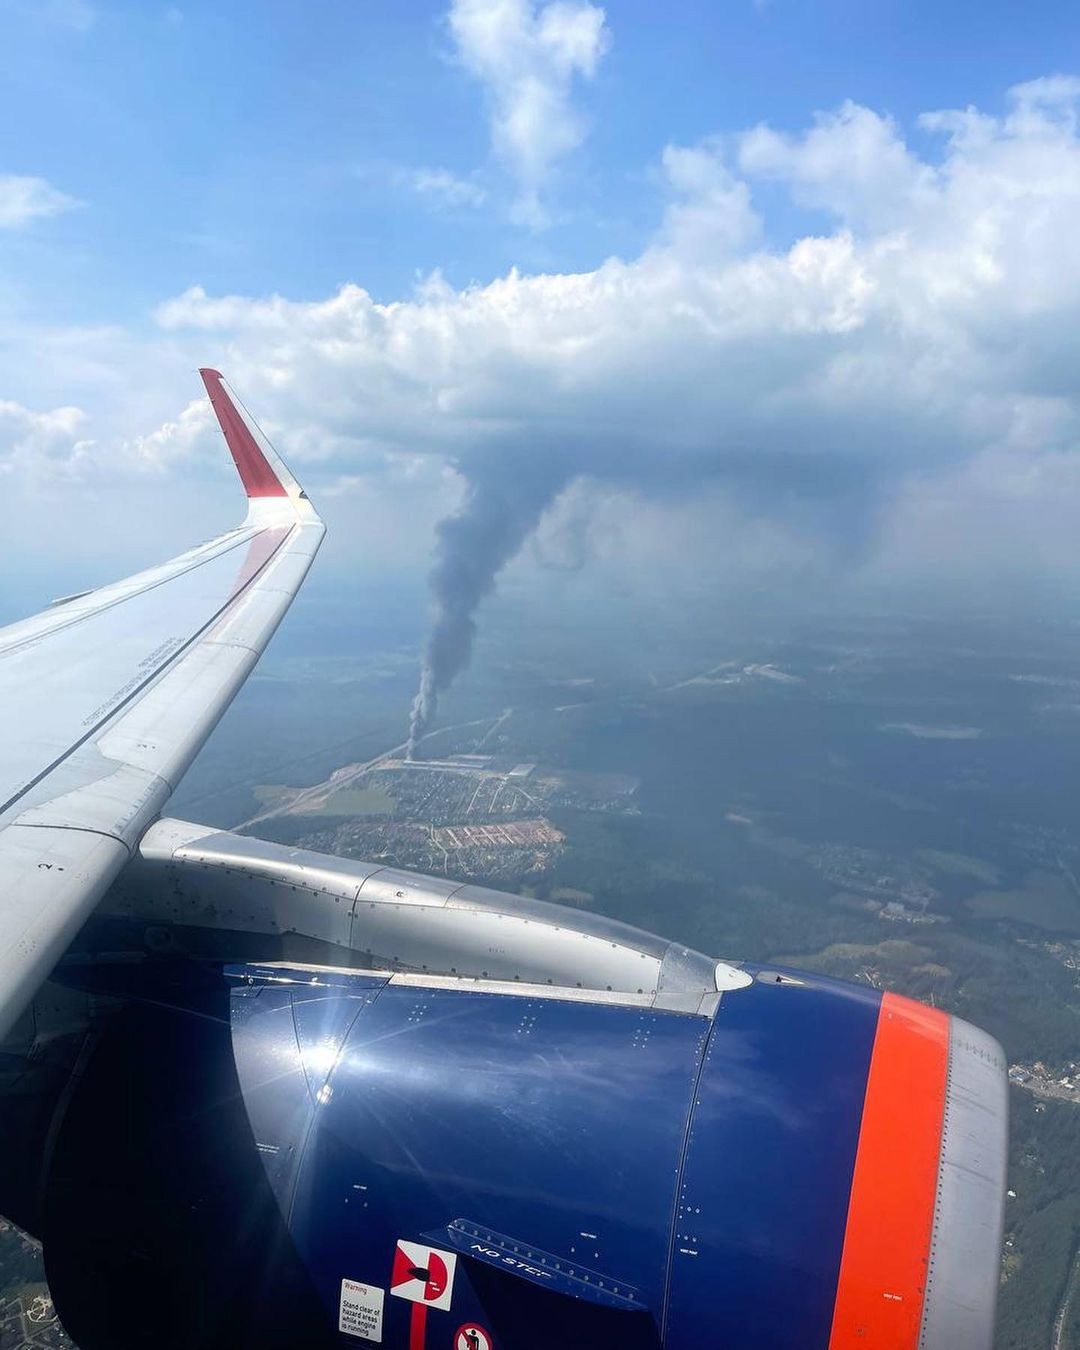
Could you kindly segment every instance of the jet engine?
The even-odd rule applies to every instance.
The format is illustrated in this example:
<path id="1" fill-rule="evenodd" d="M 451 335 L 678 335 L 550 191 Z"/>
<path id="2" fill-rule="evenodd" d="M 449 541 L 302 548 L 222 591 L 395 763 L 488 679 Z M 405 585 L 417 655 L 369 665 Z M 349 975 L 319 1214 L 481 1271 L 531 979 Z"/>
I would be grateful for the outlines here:
<path id="1" fill-rule="evenodd" d="M 957 1018 L 888 993 L 791 970 L 718 961 L 609 920 L 516 897 L 162 822 L 58 978 L 94 1009 L 63 1087 L 51 1097 L 33 1212 L 57 1309 L 82 1350 L 126 1347 L 381 1346 L 438 1350 L 785 1348 L 983 1350 L 990 1346 L 1000 1256 L 1006 1127 L 1004 1056 L 994 1040 Z"/>

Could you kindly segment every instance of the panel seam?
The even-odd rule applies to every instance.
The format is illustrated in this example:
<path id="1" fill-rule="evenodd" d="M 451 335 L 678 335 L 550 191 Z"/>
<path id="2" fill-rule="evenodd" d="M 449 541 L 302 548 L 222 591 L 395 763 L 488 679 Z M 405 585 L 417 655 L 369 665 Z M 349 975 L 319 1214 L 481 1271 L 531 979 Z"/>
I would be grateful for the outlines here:
<path id="1" fill-rule="evenodd" d="M 705 1033 L 700 1056 L 693 1080 L 677 1168 L 669 1233 L 669 1239 L 660 1316 L 660 1339 L 663 1344 L 666 1338 L 675 1250 L 677 1239 L 676 1231 L 681 1204 L 682 1190 L 694 1119 L 699 1102 L 699 1087 L 711 1049 L 716 1028 L 716 1017 L 719 1013 L 719 1008 L 710 1021 L 708 1029 Z"/>
<path id="2" fill-rule="evenodd" d="M 6 647 L 0 647 L 0 660 L 27 647 L 44 641 L 61 632 L 65 632 L 182 577 L 213 561 L 226 556 L 231 552 L 258 537 L 270 527 L 264 527 L 243 538 L 237 540 L 215 553 L 200 557 L 184 567 L 157 581 L 147 583 L 136 590 L 116 598 L 85 613 L 71 616 L 67 622 L 57 624 L 41 633 L 29 636 Z M 106 590 L 109 585 L 124 585 L 120 582 L 107 584 L 97 589 Z M 226 541 L 230 535 L 223 535 L 214 543 Z"/>

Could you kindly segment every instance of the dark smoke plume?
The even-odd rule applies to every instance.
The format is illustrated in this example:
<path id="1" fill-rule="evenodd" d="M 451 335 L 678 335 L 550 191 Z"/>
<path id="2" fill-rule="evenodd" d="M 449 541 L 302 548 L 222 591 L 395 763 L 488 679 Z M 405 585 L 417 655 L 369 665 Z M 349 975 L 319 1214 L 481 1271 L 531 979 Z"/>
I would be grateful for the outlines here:
<path id="1" fill-rule="evenodd" d="M 469 462 L 466 497 L 458 511 L 438 524 L 435 561 L 429 578 L 432 596 L 432 626 L 425 649 L 419 690 L 412 705 L 406 757 L 412 759 L 417 743 L 435 716 L 440 695 L 469 663 L 476 626 L 474 614 L 480 601 L 492 591 L 498 573 L 517 553 L 569 476 L 558 458 L 524 455 L 506 451 L 499 455 Z"/>
<path id="2" fill-rule="evenodd" d="M 833 541 L 833 553 L 850 561 L 861 557 L 870 543 L 885 490 L 897 468 L 860 455 L 838 453 L 829 445 L 806 444 L 795 423 L 772 429 L 777 443 L 744 448 L 727 435 L 708 447 L 671 452 L 653 445 L 597 440 L 568 452 L 532 451 L 516 443 L 457 465 L 468 485 L 462 508 L 437 526 L 435 561 L 429 580 L 432 596 L 432 626 L 426 646 L 419 689 L 412 705 L 407 752 L 409 759 L 435 716 L 439 697 L 469 662 L 476 625 L 474 615 L 481 600 L 492 591 L 499 572 L 516 554 L 560 491 L 579 474 L 647 495 L 651 500 L 682 500 L 712 484 L 722 483 L 728 496 L 755 516 L 774 519 Z"/>

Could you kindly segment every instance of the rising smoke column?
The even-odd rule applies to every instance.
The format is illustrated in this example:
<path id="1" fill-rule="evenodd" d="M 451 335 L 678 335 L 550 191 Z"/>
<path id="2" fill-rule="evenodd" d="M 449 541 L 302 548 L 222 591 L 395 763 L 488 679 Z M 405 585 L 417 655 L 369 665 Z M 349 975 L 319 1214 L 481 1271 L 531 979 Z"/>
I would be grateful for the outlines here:
<path id="1" fill-rule="evenodd" d="M 517 553 L 569 476 L 565 465 L 559 457 L 506 451 L 468 462 L 466 496 L 459 509 L 436 526 L 435 560 L 429 579 L 432 601 L 432 623 L 425 649 L 419 689 L 412 705 L 406 756 L 411 760 L 418 742 L 436 714 L 439 696 L 469 662 L 476 628 L 475 611 L 481 600 L 492 591 L 499 572 Z"/>

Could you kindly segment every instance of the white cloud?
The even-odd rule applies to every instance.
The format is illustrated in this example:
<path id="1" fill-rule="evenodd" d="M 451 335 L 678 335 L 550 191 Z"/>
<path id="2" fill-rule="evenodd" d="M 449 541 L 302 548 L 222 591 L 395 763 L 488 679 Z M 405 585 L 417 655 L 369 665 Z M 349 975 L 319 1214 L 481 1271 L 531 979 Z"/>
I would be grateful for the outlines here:
<path id="1" fill-rule="evenodd" d="M 604 10 L 584 0 L 552 0 L 538 8 L 533 0 L 452 0 L 448 22 L 460 61 L 483 85 L 489 102 L 492 142 L 496 154 L 514 177 L 519 191 L 513 214 L 520 222 L 541 227 L 548 219 L 543 197 L 558 163 L 584 143 L 588 124 L 573 103 L 574 80 L 592 78 L 609 43 Z"/>
<path id="2" fill-rule="evenodd" d="M 799 136 L 785 136 L 762 124 L 738 139 L 738 163 L 742 171 L 751 177 L 770 178 L 788 184 L 797 203 L 836 214 L 847 221 L 876 228 L 916 209 L 922 193 L 932 192 L 933 170 L 908 150 L 892 120 L 849 101 L 837 111 L 818 115 L 812 128 Z"/>
<path id="3" fill-rule="evenodd" d="M 141 464 L 156 470 L 166 470 L 175 462 L 189 460 L 197 446 L 211 444 L 214 421 L 208 398 L 203 397 L 190 402 L 175 420 L 167 421 L 151 433 L 134 437 L 130 445 L 131 451 Z"/>
<path id="4" fill-rule="evenodd" d="M 997 568 L 1080 574 L 1075 522 L 1080 508 L 1080 144 L 1073 118 L 1078 90 L 1060 79 L 1017 88 L 1001 118 L 968 109 L 924 118 L 924 129 L 941 138 L 932 158 L 918 154 L 893 122 L 850 104 L 794 135 L 757 127 L 741 136 L 667 149 L 662 160 L 663 210 L 654 236 L 640 254 L 575 274 L 508 275 L 457 291 L 437 275 L 402 300 L 382 305 L 356 284 L 316 302 L 208 294 L 197 286 L 158 307 L 158 339 L 138 345 L 118 333 L 54 348 L 57 377 L 79 378 L 78 401 L 114 353 L 106 406 L 119 411 L 70 426 L 56 444 L 85 443 L 98 475 L 195 474 L 220 454 L 196 404 L 178 418 L 166 413 L 196 364 L 220 364 L 308 483 L 345 522 L 357 503 L 414 556 L 428 547 L 423 523 L 456 499 L 446 460 L 476 479 L 507 459 L 516 475 L 550 463 L 543 485 L 588 478 L 556 507 L 538 546 L 547 561 L 569 566 L 586 545 L 620 561 L 712 557 L 717 565 L 812 575 L 807 558 L 839 557 L 847 569 L 990 575 Z M 786 247 L 769 246 L 753 189 L 765 177 L 822 212 L 819 231 Z M 363 549 L 364 532 L 344 529 L 330 547 Z M 139 440 L 136 430 L 171 423 Z"/>
<path id="5" fill-rule="evenodd" d="M 440 206 L 451 208 L 475 208 L 483 205 L 487 198 L 487 191 L 473 180 L 459 176 L 446 169 L 421 168 L 412 170 L 401 170 L 398 175 L 399 181 L 416 193 Z"/>
<path id="6" fill-rule="evenodd" d="M 78 407 L 68 406 L 37 412 L 11 400 L 0 400 L 0 475 L 7 477 L 18 474 L 34 478 L 75 471 L 91 445 L 81 435 L 87 420 L 86 413 Z"/>
<path id="7" fill-rule="evenodd" d="M 167 420 L 152 432 L 120 438 L 96 438 L 89 435 L 91 416 L 82 408 L 72 405 L 37 411 L 10 400 L 0 400 L 0 476 L 32 482 L 36 492 L 51 487 L 53 491 L 67 492 L 69 483 L 91 481 L 106 482 L 133 475 L 162 476 L 181 464 L 188 473 L 193 457 L 221 458 L 216 441 L 216 427 L 207 398 L 194 399 L 175 419 Z"/>
<path id="8" fill-rule="evenodd" d="M 670 196 L 663 237 L 664 246 L 681 257 L 700 254 L 704 261 L 713 263 L 722 255 L 736 251 L 759 239 L 761 222 L 753 210 L 749 185 L 735 178 L 723 161 L 721 152 L 715 146 L 704 144 L 696 147 L 666 146 L 662 158 L 663 173 Z"/>
<path id="9" fill-rule="evenodd" d="M 57 215 L 72 209 L 79 205 L 76 199 L 54 188 L 44 179 L 32 176 L 0 175 L 0 228 L 18 228 L 35 219 Z"/>

